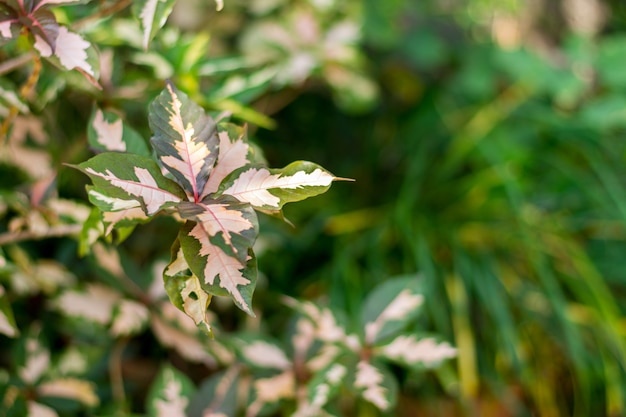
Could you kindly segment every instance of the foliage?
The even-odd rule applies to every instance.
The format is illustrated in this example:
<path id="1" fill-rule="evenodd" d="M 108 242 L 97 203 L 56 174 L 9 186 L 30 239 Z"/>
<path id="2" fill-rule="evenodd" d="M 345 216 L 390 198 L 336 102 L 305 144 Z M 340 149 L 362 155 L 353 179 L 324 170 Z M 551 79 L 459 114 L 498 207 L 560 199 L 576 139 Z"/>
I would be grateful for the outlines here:
<path id="1" fill-rule="evenodd" d="M 283 205 L 325 193 L 337 178 L 317 164 L 299 160 L 279 169 L 269 169 L 259 149 L 248 141 L 247 128 L 226 121 L 232 116 L 271 127 L 272 120 L 245 105 L 272 89 L 301 84 L 320 74 L 336 92 L 338 101 L 357 110 L 370 107 L 377 88 L 358 72 L 364 61 L 357 48 L 358 31 L 345 10 L 314 4 L 280 8 L 279 15 L 251 26 L 242 44 L 243 63 L 227 70 L 225 83 L 200 96 L 200 80 L 214 71 L 205 50 L 208 37 L 201 33 L 185 35 L 174 28 L 160 32 L 177 2 L 149 0 L 133 3 L 130 17 L 115 14 L 128 8 L 131 2 L 21 1 L 0 2 L 0 39 L 11 57 L 1 70 L 16 73 L 7 79 L 2 104 L 2 175 L 8 179 L 0 195 L 2 222 L 0 262 L 0 332 L 13 340 L 2 358 L 7 365 L 0 375 L 2 415 L 54 416 L 59 415 L 126 415 L 135 411 L 152 416 L 243 414 L 248 416 L 295 412 L 299 416 L 352 412 L 365 404 L 386 413 L 395 408 L 399 386 L 385 361 L 422 372 L 457 354 L 450 344 L 414 334 L 416 314 L 423 300 L 416 276 L 386 283 L 366 301 L 359 326 L 337 323 L 330 309 L 308 301 L 287 301 L 297 312 L 283 347 L 270 341 L 272 337 L 234 324 L 227 331 L 207 308 L 214 296 L 229 296 L 236 306 L 253 317 L 264 310 L 253 307 L 252 298 L 257 282 L 257 263 L 253 247 L 259 233 L 258 211 L 284 221 Z M 159 234 L 153 254 L 140 256 L 143 246 L 133 233 L 140 224 L 141 240 L 149 236 L 149 221 L 165 225 L 176 239 L 166 252 Z M 176 367 L 157 358 L 168 351 L 199 372 L 195 381 Z M 141 338 L 156 338 L 158 348 L 143 366 L 129 352 L 145 349 Z M 77 111 L 83 126 L 72 126 L 67 105 L 76 100 L 90 103 L 91 112 Z M 83 172 L 93 181 L 85 188 L 91 209 L 76 191 L 83 183 L 65 170 L 67 166 Z M 60 253 L 54 248 L 53 259 L 45 259 L 46 247 L 27 243 L 60 237 Z M 291 31 L 302 31 L 296 43 L 284 42 L 278 54 L 263 54 L 287 39 Z M 129 62 L 154 68 L 156 72 L 115 70 Z M 151 373 L 144 382 L 127 369 L 129 362 Z M 144 112 L 148 122 L 129 123 L 128 114 Z M 242 90 L 232 89 L 244 72 L 252 71 Z M 159 93 L 163 78 L 176 78 L 190 96 L 168 81 Z M 54 130 L 65 137 L 71 151 L 51 137 Z M 147 109 L 137 110 L 147 94 L 154 97 Z M 84 161 L 86 144 L 97 154 Z M 257 9 L 255 13 L 267 15 L 277 8 Z M 353 78 L 361 81 L 353 90 L 346 86 Z M 148 126 L 151 134 L 150 147 L 143 138 Z M 226 111 L 205 112 L 203 105 Z M 44 67 L 41 56 L 58 69 Z M 353 401 L 338 400 L 346 392 Z M 23 69 L 32 63 L 30 75 Z"/>
<path id="2" fill-rule="evenodd" d="M 0 397 L 15 415 L 26 415 L 26 407 L 48 407 L 63 415 L 143 415 L 186 408 L 188 416 L 245 414 L 288 415 L 322 410 L 331 415 L 623 415 L 626 407 L 623 268 L 625 196 L 623 97 L 624 7 L 618 1 L 436 1 L 228 0 L 219 13 L 216 3 L 192 1 L 107 1 L 70 3 L 1 1 L 0 106 L 3 134 L 9 132 L 0 154 L 0 316 L 1 342 Z M 178 259 L 184 241 L 178 237 L 201 215 L 186 178 L 161 167 L 168 146 L 150 145 L 143 138 L 159 137 L 147 103 L 157 103 L 168 86 L 215 125 L 233 144 L 248 134 L 249 163 L 288 167 L 291 161 L 309 157 L 336 174 L 357 179 L 283 210 L 296 227 L 288 228 L 274 216 L 258 215 L 253 248 L 259 271 L 252 305 L 256 318 L 239 313 L 226 298 L 212 296 L 211 309 L 188 309 L 212 326 L 212 340 L 167 298 L 185 310 L 184 296 L 205 307 L 211 294 L 226 295 L 182 270 L 162 278 L 162 271 Z M 170 202 L 147 222 L 148 205 L 95 179 L 85 195 L 85 177 L 63 164 L 79 167 L 92 156 L 87 147 L 99 153 L 94 161 L 139 160 L 155 180 L 184 202 Z M 81 36 L 100 89 L 79 70 L 68 70 L 50 48 L 49 57 L 36 48 L 40 15 L 54 28 Z M 393 285 L 406 286 L 418 306 L 368 339 L 367 329 L 401 291 Z M 457 357 L 430 368 L 412 363 L 400 353 L 430 340 Z M 38 352 L 49 352 L 49 366 L 30 380 L 23 381 L 24 347 L 36 336 Z M 92 192 L 130 204 L 145 218 L 101 223 L 115 212 Z M 60 398 L 39 387 L 70 379 L 74 385 L 70 398 Z M 221 249 L 230 247 L 222 237 L 207 240 Z M 191 253 L 201 251 L 197 239 L 187 239 Z M 205 271 L 202 255 L 190 270 Z M 19 13 L 24 27 L 6 23 Z M 233 243 L 252 247 L 249 235 Z M 218 157 L 210 166 L 209 180 L 220 164 Z"/>

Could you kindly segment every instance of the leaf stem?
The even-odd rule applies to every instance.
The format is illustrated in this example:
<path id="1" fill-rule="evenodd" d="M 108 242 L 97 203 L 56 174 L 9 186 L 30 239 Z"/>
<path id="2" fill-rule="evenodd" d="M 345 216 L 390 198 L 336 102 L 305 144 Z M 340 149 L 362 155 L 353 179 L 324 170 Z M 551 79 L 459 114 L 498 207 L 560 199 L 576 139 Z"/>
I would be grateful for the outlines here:
<path id="1" fill-rule="evenodd" d="M 82 224 L 72 224 L 68 225 L 63 225 L 50 228 L 44 232 L 25 231 L 19 232 L 11 232 L 0 234 L 0 246 L 13 243 L 29 240 L 39 240 L 54 237 L 60 237 L 78 234 L 82 230 L 83 226 Z"/>

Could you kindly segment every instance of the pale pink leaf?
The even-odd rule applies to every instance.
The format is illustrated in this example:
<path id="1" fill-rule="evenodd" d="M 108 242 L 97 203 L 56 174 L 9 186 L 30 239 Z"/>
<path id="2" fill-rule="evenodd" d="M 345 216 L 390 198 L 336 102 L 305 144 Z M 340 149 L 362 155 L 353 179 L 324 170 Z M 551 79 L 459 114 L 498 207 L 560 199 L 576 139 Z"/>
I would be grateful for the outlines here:
<path id="1" fill-rule="evenodd" d="M 122 119 L 118 119 L 112 122 L 106 120 L 102 111 L 99 108 L 96 112 L 92 125 L 97 135 L 96 141 L 109 151 L 118 151 L 122 152 L 126 151 L 126 144 L 123 140 L 123 124 Z"/>
<path id="2" fill-rule="evenodd" d="M 95 385 L 91 382 L 79 379 L 71 378 L 66 378 L 43 382 L 37 387 L 37 391 L 41 396 L 71 399 L 75 400 L 92 407 L 98 405 L 99 399 L 95 392 Z"/>
<path id="3" fill-rule="evenodd" d="M 248 157 L 249 145 L 240 137 L 232 143 L 227 131 L 218 132 L 219 142 L 219 153 L 217 162 L 211 173 L 202 193 L 203 197 L 218 190 L 219 185 L 226 176 L 237 169 L 242 167 L 249 163 Z"/>
<path id="4" fill-rule="evenodd" d="M 75 33 L 71 32 L 64 26 L 59 26 L 59 31 L 56 40 L 56 45 L 54 54 L 59 60 L 62 66 L 69 70 L 76 69 L 80 70 L 95 79 L 96 75 L 95 70 L 89 62 L 89 57 L 87 51 L 91 46 L 90 42 L 85 41 L 81 36 Z M 53 52 L 49 44 L 43 38 L 36 36 L 35 48 L 39 51 L 42 56 L 47 57 L 51 57 Z"/>

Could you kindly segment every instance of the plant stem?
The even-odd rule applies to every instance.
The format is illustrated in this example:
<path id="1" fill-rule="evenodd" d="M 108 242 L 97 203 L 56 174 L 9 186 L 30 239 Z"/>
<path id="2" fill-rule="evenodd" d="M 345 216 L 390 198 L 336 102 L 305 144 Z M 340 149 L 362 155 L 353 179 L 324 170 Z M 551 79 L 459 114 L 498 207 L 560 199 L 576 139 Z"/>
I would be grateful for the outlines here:
<path id="1" fill-rule="evenodd" d="M 24 65 L 32 60 L 32 53 L 26 53 L 22 55 L 6 61 L 0 64 L 0 75 L 3 75 L 12 71 Z"/>
<path id="2" fill-rule="evenodd" d="M 25 100 L 30 96 L 39 78 L 42 66 L 40 55 L 32 53 L 28 56 L 31 57 L 33 62 L 33 69 L 30 75 L 19 91 L 19 97 Z M 9 110 L 9 113 L 0 126 L 0 149 L 8 139 L 8 133 L 9 129 L 19 112 L 19 109 L 17 105 L 12 105 Z"/>
<path id="3" fill-rule="evenodd" d="M 78 234 L 82 230 L 83 226 L 82 224 L 72 224 L 70 225 L 63 225 L 50 228 L 44 232 L 23 231 L 21 232 L 11 232 L 0 234 L 0 246 L 27 240 L 39 240 L 54 237 L 59 237 Z"/>
<path id="4" fill-rule="evenodd" d="M 72 28 L 76 30 L 80 29 L 93 22 L 97 20 L 102 19 L 124 9 L 132 4 L 132 0 L 121 0 L 111 5 L 111 6 L 99 9 L 98 11 L 84 18 L 77 21 L 72 24 Z"/>

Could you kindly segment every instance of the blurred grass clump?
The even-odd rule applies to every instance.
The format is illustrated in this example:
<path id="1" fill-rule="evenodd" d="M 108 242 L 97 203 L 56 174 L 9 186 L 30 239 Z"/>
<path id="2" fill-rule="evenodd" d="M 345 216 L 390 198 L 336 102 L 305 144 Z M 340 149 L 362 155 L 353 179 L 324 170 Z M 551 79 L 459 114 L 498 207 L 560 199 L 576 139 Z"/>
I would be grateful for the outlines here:
<path id="1" fill-rule="evenodd" d="M 141 49 L 141 36 L 128 16 L 86 27 L 87 34 L 100 45 L 104 68 L 103 89 L 95 98 L 99 105 L 114 107 L 147 139 L 146 106 L 168 77 L 204 106 L 250 124 L 250 130 L 272 167 L 305 158 L 316 161 L 337 175 L 357 181 L 284 211 L 295 227 L 263 217 L 256 251 L 262 276 L 255 301 L 263 312 L 264 325 L 245 322 L 232 308 L 215 305 L 223 329 L 260 330 L 279 339 L 285 323 L 284 308 L 274 301 L 282 295 L 309 299 L 324 298 L 356 324 L 366 294 L 386 277 L 418 273 L 425 292 L 425 312 L 415 325 L 438 334 L 458 349 L 458 358 L 427 374 L 394 368 L 400 383 L 399 415 L 619 416 L 626 414 L 626 271 L 622 266 L 626 247 L 626 74 L 622 62 L 626 52 L 626 10 L 621 2 L 582 1 L 404 0 L 377 1 L 229 0 L 219 16 L 210 5 L 190 0 L 179 1 L 170 20 L 149 51 Z M 43 73 L 30 107 L 43 118 L 19 118 L 11 153 L 40 158 L 39 173 L 22 161 L 3 159 L 0 163 L 2 232 L 10 231 L 9 217 L 24 217 L 24 224 L 50 220 L 49 208 L 38 207 L 39 218 L 29 211 L 36 203 L 25 198 L 51 185 L 42 179 L 57 173 L 58 194 L 69 199 L 84 200 L 83 183 L 60 164 L 87 159 L 85 132 L 92 98 L 72 76 Z M 102 259 L 76 257 L 76 240 L 62 238 L 5 247 L 3 253 L 28 279 L 39 280 L 27 258 L 51 258 L 59 278 L 49 290 L 14 295 L 15 320 L 24 330 L 33 322 L 48 320 L 43 332 L 68 325 L 60 315 L 43 316 L 41 301 L 74 278 L 112 283 L 119 275 L 129 275 L 135 283 L 113 286 L 148 289 L 154 263 L 167 258 L 175 226 L 165 220 L 138 228 L 119 248 L 125 272 L 108 270 Z M 127 374 L 141 396 L 159 361 L 171 361 L 197 381 L 208 372 L 185 366 L 187 357 L 157 349 L 152 333 L 126 342 Z M 119 353 L 120 347 L 82 329 L 86 349 L 96 363 L 90 374 L 91 381 L 107 381 L 106 359 L 86 347 L 94 339 Z M 70 331 L 48 337 L 50 347 L 69 348 Z M 2 78 L 3 89 L 20 84 L 27 76 L 19 71 Z M 58 12 L 70 22 L 86 12 L 76 7 Z M 10 271 L 0 262 L 2 284 L 11 288 Z M 119 401 L 120 394 L 102 388 L 101 397 Z M 65 211 L 80 212 L 76 224 L 86 219 L 85 207 Z M 12 354 L 2 348 L 2 365 L 11 362 Z M 26 189 L 24 177 L 41 186 Z M 0 60 L 15 52 L 7 47 Z M 70 328 L 85 326 L 72 320 Z"/>

